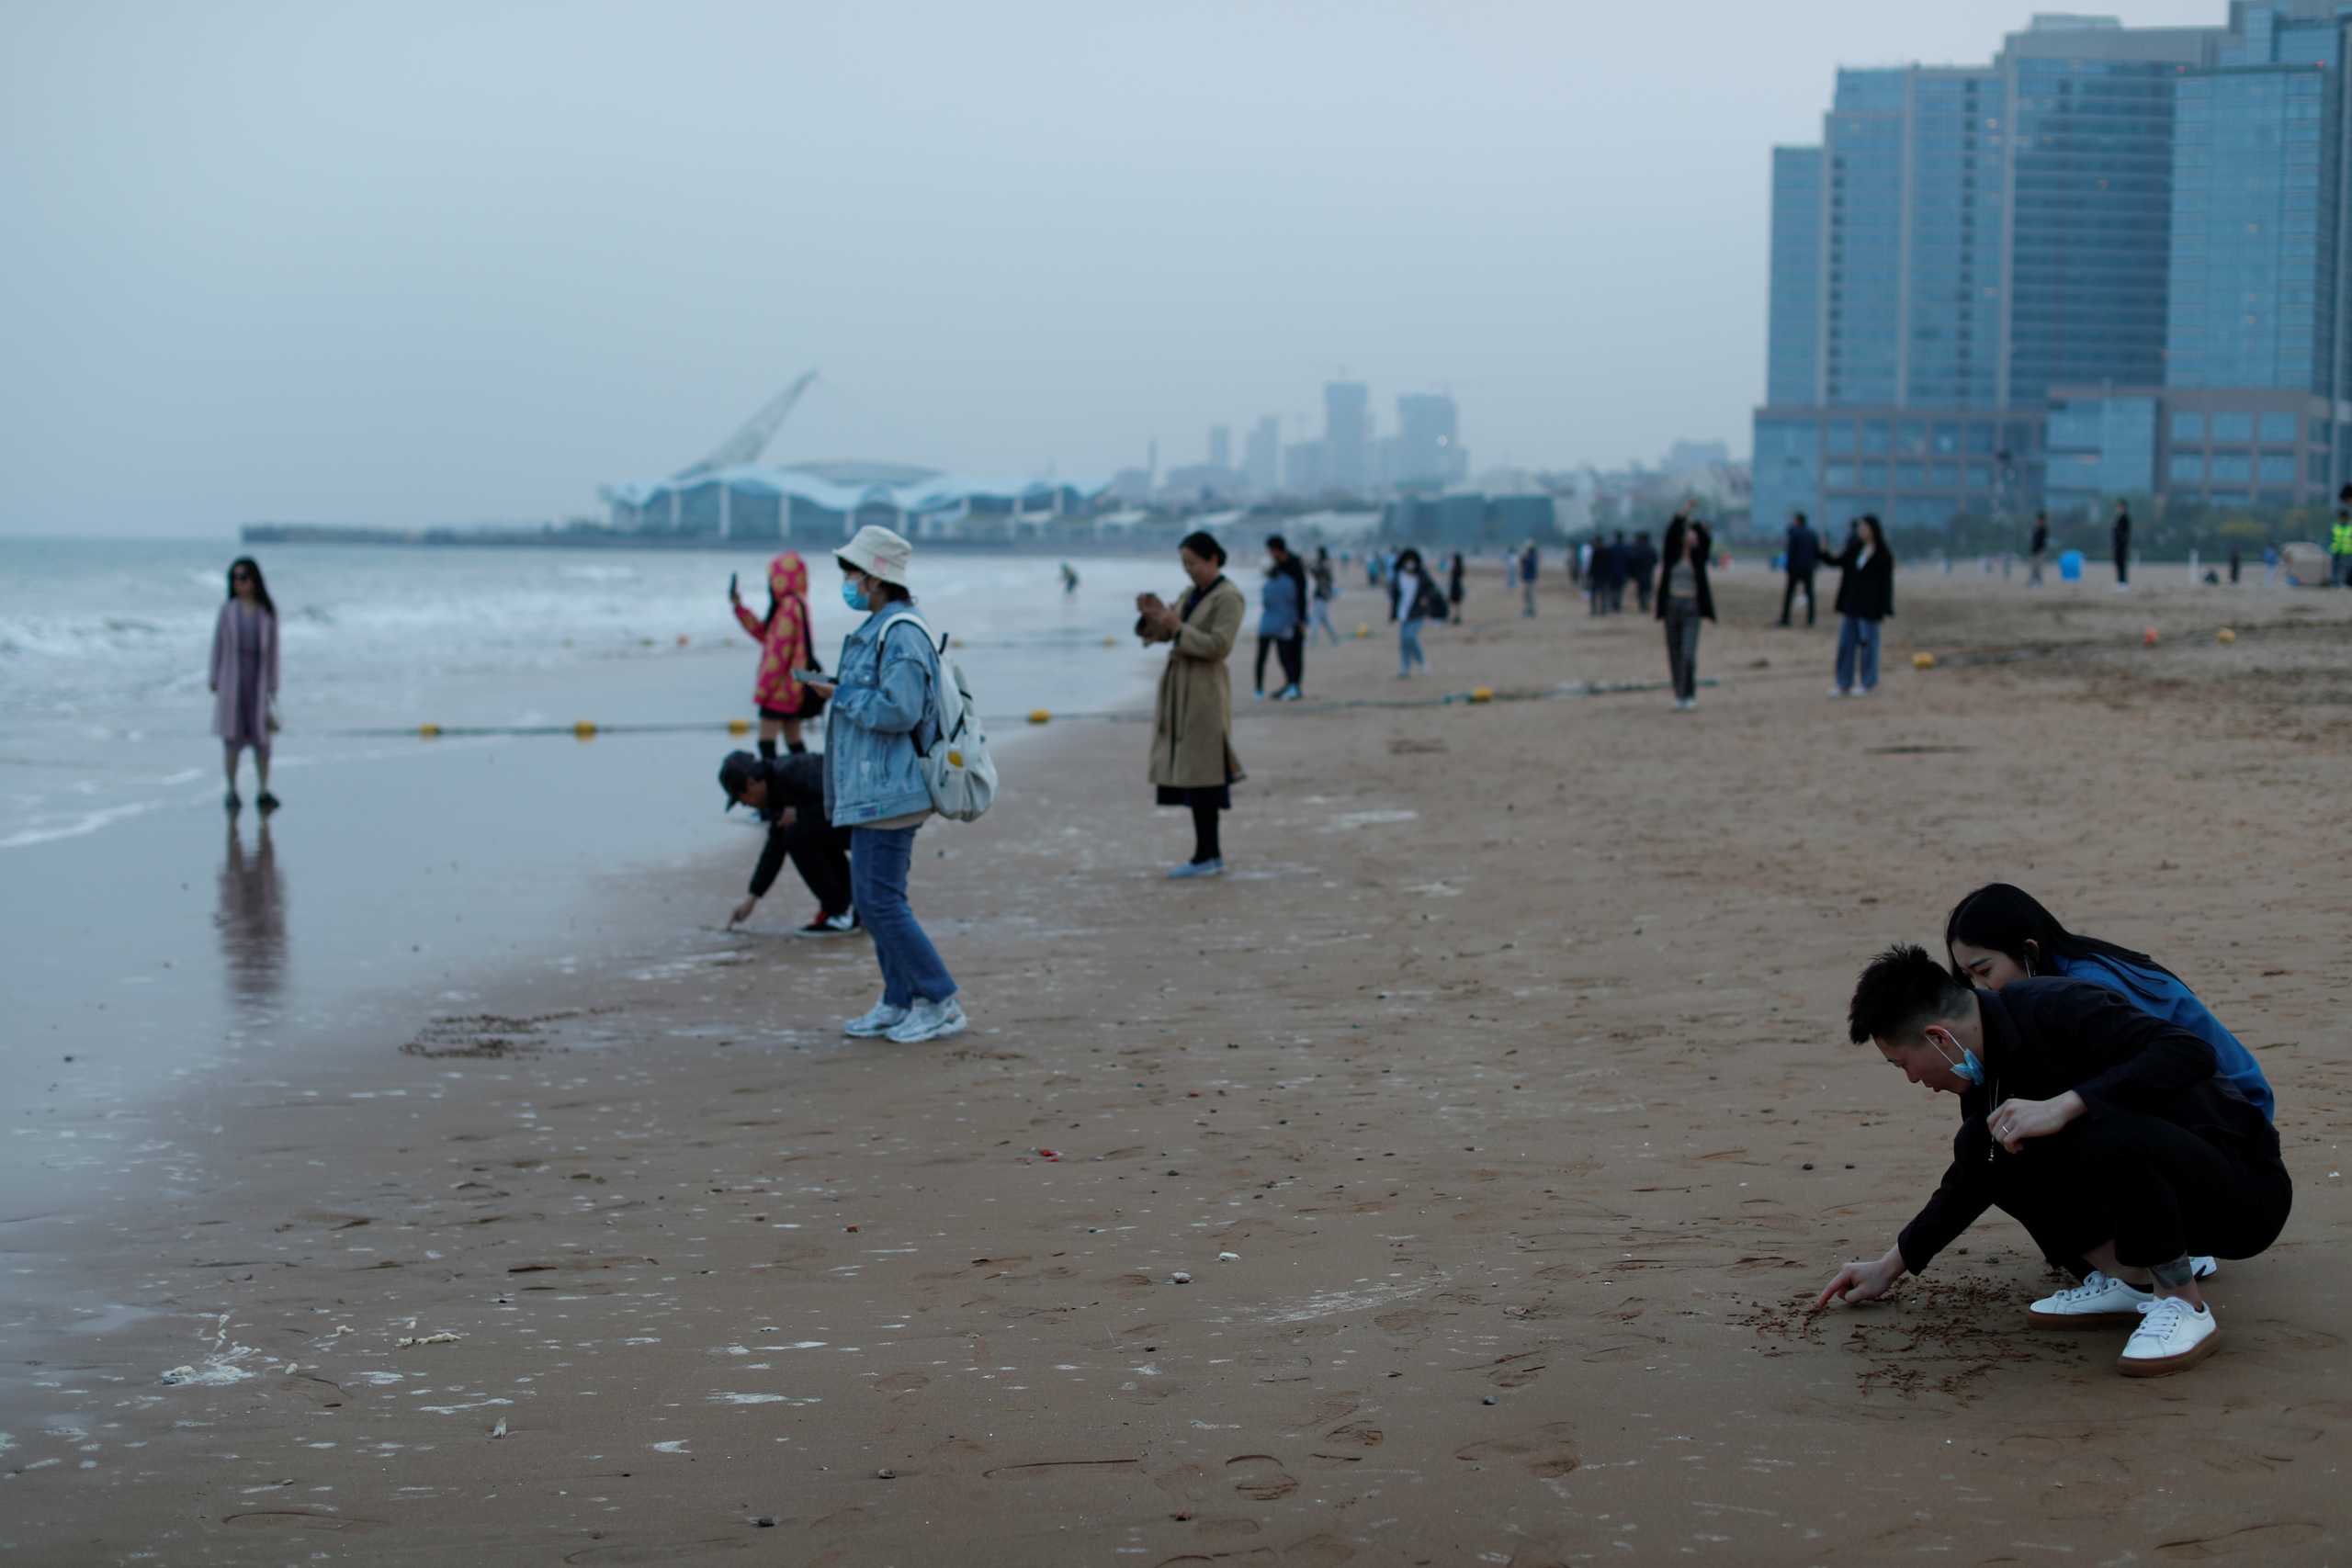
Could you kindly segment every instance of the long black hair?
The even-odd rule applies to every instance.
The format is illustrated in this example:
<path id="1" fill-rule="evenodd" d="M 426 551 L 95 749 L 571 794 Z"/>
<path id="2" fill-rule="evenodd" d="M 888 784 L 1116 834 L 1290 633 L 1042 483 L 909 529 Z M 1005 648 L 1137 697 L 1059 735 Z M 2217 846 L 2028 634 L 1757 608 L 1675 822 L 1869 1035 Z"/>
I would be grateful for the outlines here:
<path id="1" fill-rule="evenodd" d="M 2042 957 L 2041 972 L 2049 973 L 2049 958 L 2099 957 L 2168 976 L 2172 973 L 2143 953 L 2070 931 L 2040 902 L 2014 885 L 1996 883 L 1984 886 L 1962 898 L 1948 917 L 1945 938 L 1948 960 L 1955 942 L 2001 953 L 2032 974 L 2035 968 L 2026 950 L 2029 941 Z M 1956 961 L 1951 964 L 1955 975 L 1965 983 L 1969 977 Z"/>
<path id="2" fill-rule="evenodd" d="M 1227 557 L 1225 548 L 1216 536 L 1204 531 L 1195 530 L 1180 541 L 1180 548 L 1192 554 L 1197 558 L 1211 561 L 1221 568 L 1227 563 Z"/>
<path id="3" fill-rule="evenodd" d="M 276 612 L 260 568 L 255 560 L 249 557 L 240 557 L 232 562 L 228 570 L 227 595 L 230 600 L 236 599 L 235 574 L 241 568 L 250 572 L 254 592 L 254 598 L 263 610 L 275 619 Z"/>
<path id="4" fill-rule="evenodd" d="M 1712 553 L 1712 534 L 1703 522 L 1678 513 L 1668 525 L 1661 548 L 1661 558 L 1664 565 L 1668 568 L 1682 560 L 1687 552 L 1686 541 L 1690 533 L 1695 529 L 1701 540 L 1702 565 Z"/>

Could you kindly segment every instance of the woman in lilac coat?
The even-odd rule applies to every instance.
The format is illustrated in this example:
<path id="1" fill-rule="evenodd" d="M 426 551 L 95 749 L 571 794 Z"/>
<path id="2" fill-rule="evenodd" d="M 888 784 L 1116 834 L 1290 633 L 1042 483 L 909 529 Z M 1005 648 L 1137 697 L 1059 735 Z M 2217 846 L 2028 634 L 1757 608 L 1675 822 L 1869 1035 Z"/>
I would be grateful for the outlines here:
<path id="1" fill-rule="evenodd" d="M 228 791 L 224 804 L 232 814 L 242 808 L 236 785 L 240 752 L 247 747 L 254 749 L 259 790 L 256 806 L 266 814 L 280 804 L 268 786 L 271 739 L 278 725 L 274 710 L 278 683 L 277 619 L 260 569 L 251 558 L 239 558 L 228 570 L 228 597 L 217 619 L 211 656 L 210 688 L 215 696 L 213 731 L 222 739 Z"/>

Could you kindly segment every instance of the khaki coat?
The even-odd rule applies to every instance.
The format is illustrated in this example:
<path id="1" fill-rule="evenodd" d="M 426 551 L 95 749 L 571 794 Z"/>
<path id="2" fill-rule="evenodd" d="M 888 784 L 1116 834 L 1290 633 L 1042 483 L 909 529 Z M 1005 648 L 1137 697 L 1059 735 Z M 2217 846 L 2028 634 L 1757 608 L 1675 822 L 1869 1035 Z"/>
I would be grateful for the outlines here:
<path id="1" fill-rule="evenodd" d="M 1227 579 L 1218 581 L 1195 608 L 1172 644 L 1158 693 L 1149 777 L 1154 785 L 1188 788 L 1221 786 L 1244 776 L 1230 739 L 1230 689 L 1227 663 L 1248 614 L 1244 592 Z M 1168 602 L 1181 607 L 1182 595 Z"/>

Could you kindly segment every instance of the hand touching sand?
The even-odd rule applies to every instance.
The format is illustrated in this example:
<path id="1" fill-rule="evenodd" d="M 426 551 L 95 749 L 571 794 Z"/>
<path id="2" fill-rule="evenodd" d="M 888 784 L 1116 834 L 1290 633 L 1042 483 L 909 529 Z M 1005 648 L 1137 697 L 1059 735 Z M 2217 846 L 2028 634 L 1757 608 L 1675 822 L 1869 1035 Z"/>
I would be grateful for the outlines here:
<path id="1" fill-rule="evenodd" d="M 1892 1248 L 1877 1260 L 1850 1262 L 1844 1266 L 1817 1299 L 1812 1310 L 1817 1313 L 1826 1308 L 1832 1299 L 1838 1299 L 1853 1305 L 1883 1297 L 1905 1269 L 1899 1248 Z"/>

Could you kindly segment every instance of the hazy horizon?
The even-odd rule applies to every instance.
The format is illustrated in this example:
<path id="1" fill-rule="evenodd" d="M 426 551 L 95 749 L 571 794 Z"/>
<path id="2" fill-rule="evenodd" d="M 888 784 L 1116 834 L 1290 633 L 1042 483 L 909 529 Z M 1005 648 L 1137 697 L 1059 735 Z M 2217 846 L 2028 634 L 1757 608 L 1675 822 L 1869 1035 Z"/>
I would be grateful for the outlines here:
<path id="1" fill-rule="evenodd" d="M 1770 148 L 1816 140 L 1838 65 L 1988 61 L 2033 7 L 1968 1 L 1932 10 L 1827 0 L 1770 12 L 1721 3 L 1642 12 L 1230 4 L 1131 15 L 1103 6 L 417 6 L 371 12 L 267 3 L 198 7 L 19 3 L 0 15 L 0 196 L 17 220 L 0 255 L 0 343 L 14 371 L 0 409 L 5 534 L 216 535 L 254 520 L 415 524 L 598 514 L 597 484 L 663 475 L 696 459 L 800 370 L 822 371 L 767 457 L 894 459 L 977 473 L 1108 475 L 1158 442 L 1162 467 L 1202 459 L 1208 426 L 1280 414 L 1286 443 L 1320 430 L 1321 386 L 1342 371 L 1367 382 L 1384 431 L 1401 392 L 1452 391 L 1474 468 L 1655 462 L 1675 438 L 1723 440 L 1742 456 L 1763 386 Z M 2220 24 L 2224 0 L 2145 0 L 2111 9 L 2131 25 Z"/>

